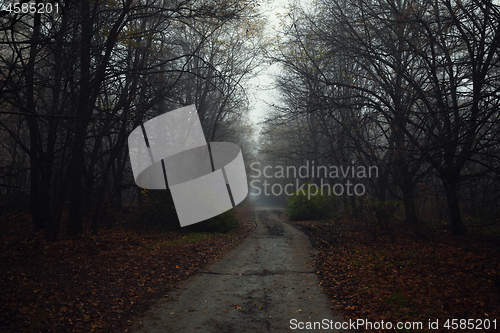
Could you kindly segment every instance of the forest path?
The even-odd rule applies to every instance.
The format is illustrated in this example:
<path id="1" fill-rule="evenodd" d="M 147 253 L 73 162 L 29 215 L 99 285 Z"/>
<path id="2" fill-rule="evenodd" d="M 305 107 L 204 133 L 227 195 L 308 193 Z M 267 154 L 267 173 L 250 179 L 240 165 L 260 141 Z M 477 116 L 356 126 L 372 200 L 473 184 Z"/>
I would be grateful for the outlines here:
<path id="1" fill-rule="evenodd" d="M 299 322 L 343 321 L 341 317 L 332 313 L 329 301 L 319 286 L 318 279 L 311 256 L 313 250 L 307 237 L 300 230 L 282 221 L 272 210 L 256 209 L 256 227 L 252 234 L 239 246 L 230 252 L 223 258 L 181 284 L 179 289 L 170 293 L 167 299 L 158 302 L 142 318 L 138 318 L 132 331 L 137 333 L 194 332 L 328 332 L 337 331 L 330 329 L 304 330 L 297 329 L 291 320 L 295 318 Z"/>

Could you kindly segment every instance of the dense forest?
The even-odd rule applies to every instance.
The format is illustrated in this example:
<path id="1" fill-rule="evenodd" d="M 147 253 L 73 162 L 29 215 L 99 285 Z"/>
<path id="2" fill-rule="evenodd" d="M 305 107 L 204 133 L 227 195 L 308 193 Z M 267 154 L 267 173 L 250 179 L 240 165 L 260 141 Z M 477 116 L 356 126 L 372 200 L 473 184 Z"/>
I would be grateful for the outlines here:
<path id="1" fill-rule="evenodd" d="M 455 234 L 462 234 L 469 228 L 482 228 L 498 222 L 499 206 L 499 90 L 500 7 L 490 1 L 328 1 L 324 0 L 304 9 L 295 6 L 283 20 L 283 28 L 269 57 L 283 66 L 283 73 L 276 79 L 284 102 L 275 106 L 274 114 L 269 117 L 262 140 L 262 165 L 304 166 L 340 166 L 358 168 L 378 167 L 377 177 L 353 177 L 366 188 L 366 195 L 343 195 L 334 205 L 335 209 L 358 214 L 370 209 L 381 228 L 398 208 L 407 223 L 416 226 L 427 220 L 447 222 Z M 324 178 L 332 184 L 339 180 L 326 176 L 324 172 L 310 181 L 319 185 Z M 339 175 L 341 184 L 348 177 Z"/>
<path id="2" fill-rule="evenodd" d="M 85 220 L 96 233 L 107 215 L 130 205 L 135 196 L 135 202 L 142 203 L 144 191 L 134 184 L 128 155 L 127 138 L 131 131 L 145 121 L 181 106 L 196 104 L 207 141 L 232 141 L 245 148 L 244 139 L 250 131 L 246 117 L 249 101 L 242 86 L 260 62 L 263 21 L 257 18 L 257 3 L 244 1 L 56 1 L 31 14 L 29 5 L 35 2 L 25 1 L 20 13 L 3 11 L 1 19 L 1 101 L 2 105 L 1 116 L 1 190 L 7 209 L 24 201 L 29 206 L 35 230 L 46 230 L 46 240 L 56 241 L 62 229 L 70 236 L 82 235 Z"/>
<path id="3" fill-rule="evenodd" d="M 1 148 L 1 189 L 4 199 L 29 204 L 35 230 L 46 230 L 48 240 L 56 240 L 62 227 L 70 235 L 82 234 L 83 215 L 87 215 L 95 232 L 109 209 L 116 211 L 142 194 L 132 181 L 126 141 L 131 130 L 146 120 L 180 106 L 196 104 L 208 141 L 232 140 L 242 146 L 250 162 L 254 148 L 247 114 L 250 107 L 244 84 L 264 62 L 283 64 L 276 80 L 282 98 L 264 125 L 260 141 L 260 160 L 264 164 L 298 166 L 305 164 L 378 167 L 377 177 L 364 179 L 365 196 L 343 196 L 334 209 L 357 212 L 367 206 L 373 208 L 381 224 L 400 202 L 407 222 L 416 225 L 429 216 L 448 219 L 455 234 L 496 221 L 499 207 L 499 133 L 498 116 L 499 7 L 488 1 L 385 1 L 319 2 L 305 10 L 291 6 L 277 35 L 265 38 L 257 3 L 241 1 L 95 1 L 72 1 L 51 5 L 50 12 L 2 13 Z"/>
<path id="4" fill-rule="evenodd" d="M 498 314 L 499 262 L 500 200 L 500 4 L 491 0 L 345 0 L 289 1 L 273 31 L 263 9 L 274 1 L 242 0 L 23 0 L 0 3 L 0 331 L 38 332 L 97 331 L 115 331 L 149 293 L 159 296 L 249 235 L 256 223 L 255 205 L 286 206 L 285 214 L 273 218 L 276 225 L 287 219 L 306 232 L 319 251 L 317 273 L 333 298 L 343 295 L 333 308 L 353 317 L 428 319 L 433 316 L 461 317 Z M 169 111 L 195 104 L 207 142 L 224 141 L 238 144 L 244 156 L 250 195 L 238 208 L 181 232 L 170 192 L 149 190 L 136 186 L 129 158 L 128 135 L 143 123 Z M 263 121 L 255 125 L 249 116 L 254 107 L 252 80 L 266 70 L 273 72 L 275 103 L 269 104 Z M 124 268 L 137 267 L 134 273 L 124 273 Z"/>

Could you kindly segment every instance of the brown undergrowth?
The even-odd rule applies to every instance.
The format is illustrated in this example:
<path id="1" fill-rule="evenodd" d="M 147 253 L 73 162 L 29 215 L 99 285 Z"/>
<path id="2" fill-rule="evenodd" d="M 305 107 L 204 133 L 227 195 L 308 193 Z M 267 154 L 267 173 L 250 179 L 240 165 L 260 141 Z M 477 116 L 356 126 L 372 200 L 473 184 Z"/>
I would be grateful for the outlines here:
<path id="1" fill-rule="evenodd" d="M 317 269 L 322 278 L 322 284 L 332 301 L 332 308 L 344 314 L 346 319 L 363 319 L 379 323 L 418 322 L 422 323 L 422 329 L 411 329 L 398 331 L 443 332 L 454 331 L 452 326 L 446 327 L 447 320 L 450 325 L 456 324 L 457 332 L 471 331 L 475 332 L 500 330 L 500 259 L 498 238 L 471 232 L 465 236 L 454 236 L 446 230 L 430 229 L 415 231 L 402 223 L 394 223 L 391 232 L 377 232 L 365 222 L 348 219 L 337 219 L 324 222 L 301 221 L 293 223 L 308 233 L 317 249 Z M 439 329 L 429 329 L 429 321 L 435 322 L 439 319 Z M 385 330 L 372 328 L 363 330 L 377 332 Z M 489 320 L 490 330 L 484 329 Z"/>
<path id="2" fill-rule="evenodd" d="M 187 278 L 211 261 L 219 257 L 248 235 L 252 228 L 253 212 L 251 207 L 235 208 L 241 226 L 229 234 L 214 234 L 204 233 L 188 234 L 179 232 L 159 233 L 140 233 L 125 229 L 104 230 L 96 236 L 89 235 L 76 239 L 65 239 L 55 243 L 46 243 L 42 234 L 31 234 L 28 218 L 14 225 L 4 226 L 5 233 L 0 240 L 0 332 L 124 332 L 130 327 L 135 315 L 145 310 L 150 300 L 161 297 L 174 288 L 178 282 Z"/>

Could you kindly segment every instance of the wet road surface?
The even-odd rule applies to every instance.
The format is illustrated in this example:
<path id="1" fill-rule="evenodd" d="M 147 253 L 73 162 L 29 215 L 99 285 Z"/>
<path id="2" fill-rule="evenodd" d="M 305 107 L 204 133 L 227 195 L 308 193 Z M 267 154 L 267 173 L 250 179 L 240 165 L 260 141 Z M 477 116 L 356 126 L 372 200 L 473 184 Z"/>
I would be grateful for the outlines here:
<path id="1" fill-rule="evenodd" d="M 331 311 L 331 303 L 324 294 L 319 286 L 319 278 L 315 273 L 311 254 L 313 250 L 307 237 L 299 230 L 284 222 L 271 210 L 256 210 L 256 227 L 253 233 L 238 246 L 219 261 L 207 267 L 201 272 L 181 284 L 178 290 L 170 293 L 168 298 L 157 302 L 143 317 L 138 319 L 132 332 L 140 333 L 193 332 L 335 332 L 335 329 L 324 329 L 302 330 L 297 328 L 300 323 L 329 321 L 330 325 L 343 319 Z"/>

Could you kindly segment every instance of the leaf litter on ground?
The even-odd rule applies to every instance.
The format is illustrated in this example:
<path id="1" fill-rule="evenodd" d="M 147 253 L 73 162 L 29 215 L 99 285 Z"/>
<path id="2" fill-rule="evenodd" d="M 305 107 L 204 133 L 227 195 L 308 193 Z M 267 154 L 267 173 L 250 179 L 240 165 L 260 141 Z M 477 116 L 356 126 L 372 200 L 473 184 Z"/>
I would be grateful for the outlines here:
<path id="1" fill-rule="evenodd" d="M 101 230 L 97 236 L 88 235 L 75 239 L 64 239 L 55 243 L 46 243 L 42 233 L 31 236 L 29 218 L 26 214 L 23 223 L 19 223 L 0 239 L 0 332 L 126 332 L 133 322 L 135 317 L 147 309 L 150 300 L 168 296 L 169 291 L 175 289 L 177 284 L 225 253 L 248 235 L 253 227 L 251 223 L 253 212 L 250 207 L 235 208 L 241 226 L 227 234 L 200 233 L 187 235 L 181 232 L 143 233 L 125 229 Z"/>
<path id="2" fill-rule="evenodd" d="M 442 332 L 451 331 L 443 326 L 447 320 L 458 319 L 458 324 L 462 320 L 496 320 L 497 330 L 500 326 L 500 271 L 499 238 L 472 232 L 464 236 L 453 236 L 448 230 L 427 228 L 416 233 L 407 225 L 402 222 L 394 222 L 391 232 L 378 232 L 365 221 L 350 219 L 336 219 L 327 221 L 296 221 L 292 222 L 308 234 L 318 251 L 316 257 L 317 271 L 321 276 L 321 283 L 331 300 L 333 309 L 344 314 L 346 319 L 364 319 L 373 322 L 423 322 L 423 331 Z M 439 320 L 440 330 L 428 330 L 429 320 L 434 321 Z M 478 327 L 473 332 L 489 331 Z"/>

